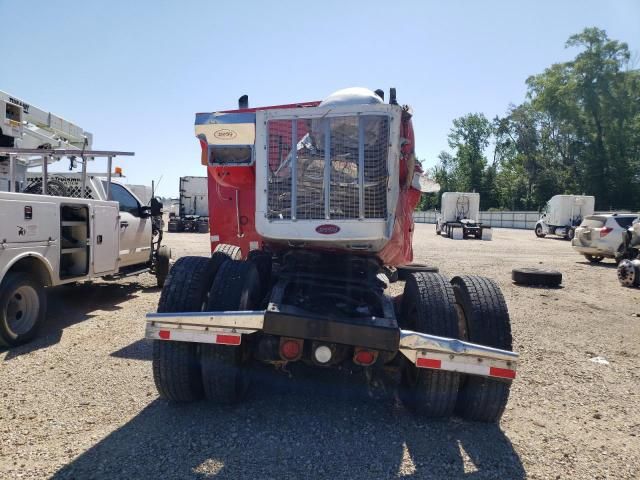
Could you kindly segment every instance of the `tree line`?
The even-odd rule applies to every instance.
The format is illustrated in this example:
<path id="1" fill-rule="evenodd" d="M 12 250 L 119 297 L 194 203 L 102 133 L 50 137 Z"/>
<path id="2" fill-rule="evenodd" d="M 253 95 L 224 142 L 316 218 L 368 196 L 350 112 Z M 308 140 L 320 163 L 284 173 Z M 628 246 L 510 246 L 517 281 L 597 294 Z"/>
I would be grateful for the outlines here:
<path id="1" fill-rule="evenodd" d="M 596 210 L 640 210 L 640 70 L 633 68 L 630 50 L 626 43 L 610 39 L 605 31 L 597 28 L 588 28 L 570 37 L 564 46 L 578 48 L 579 52 L 573 60 L 552 65 L 543 72 L 528 78 L 526 99 L 522 104 L 509 106 L 505 115 L 490 120 L 482 113 L 470 113 L 454 120 L 448 138 L 450 152 L 442 151 L 430 173 L 442 187 L 439 195 L 425 195 L 418 209 L 438 208 L 442 192 L 448 191 L 473 191 L 481 193 L 481 209 L 538 210 L 555 194 L 584 194 L 596 196 Z"/>

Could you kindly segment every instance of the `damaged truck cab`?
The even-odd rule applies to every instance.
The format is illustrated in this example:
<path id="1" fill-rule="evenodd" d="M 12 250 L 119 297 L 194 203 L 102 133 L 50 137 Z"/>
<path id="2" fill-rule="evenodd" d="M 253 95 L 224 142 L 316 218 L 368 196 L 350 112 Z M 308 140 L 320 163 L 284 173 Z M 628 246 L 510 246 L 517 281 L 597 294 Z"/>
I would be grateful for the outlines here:
<path id="1" fill-rule="evenodd" d="M 412 262 L 413 211 L 423 191 L 437 191 L 437 187 L 425 177 L 415 159 L 411 109 L 397 104 L 394 88 L 385 104 L 382 91 L 353 88 L 336 92 L 323 101 L 252 109 L 242 96 L 238 110 L 196 114 L 196 135 L 202 147 L 202 163 L 207 166 L 212 257 L 183 257 L 171 268 L 156 313 L 147 314 L 146 337 L 154 340 L 153 367 L 155 383 L 161 396 L 171 401 L 193 401 L 203 396 L 219 404 L 239 401 L 247 390 L 253 361 L 276 365 L 299 363 L 318 368 L 340 367 L 383 382 L 389 391 L 398 391 L 405 404 L 417 413 L 431 417 L 451 416 L 456 408 L 465 418 L 497 422 L 503 413 L 519 355 L 513 352 L 508 312 L 501 292 L 493 280 L 475 276 L 449 278 L 415 267 L 404 275 L 404 294 L 392 298 L 386 291 L 396 269 Z"/>

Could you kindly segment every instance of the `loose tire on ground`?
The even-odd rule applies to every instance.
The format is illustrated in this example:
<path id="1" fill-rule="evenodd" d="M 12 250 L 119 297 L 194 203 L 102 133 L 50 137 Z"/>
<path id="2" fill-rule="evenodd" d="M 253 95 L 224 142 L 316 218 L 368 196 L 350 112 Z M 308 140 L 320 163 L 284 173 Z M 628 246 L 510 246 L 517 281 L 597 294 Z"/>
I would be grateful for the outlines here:
<path id="1" fill-rule="evenodd" d="M 462 337 L 471 342 L 512 351 L 512 342 L 510 320 L 505 300 L 497 284 L 492 280 L 478 276 L 456 276 L 451 281 L 455 295 Z M 456 409 L 463 418 L 474 421 L 487 422 L 497 422 L 501 418 L 508 400 L 511 382 L 464 374 L 462 378 Z"/>
<path id="2" fill-rule="evenodd" d="M 562 273 L 554 270 L 550 270 L 524 267 L 522 268 L 514 268 L 512 271 L 512 280 L 517 284 L 533 286 L 539 286 L 558 287 L 562 281 Z"/>
<path id="3" fill-rule="evenodd" d="M 158 250 L 157 256 L 157 260 L 156 264 L 155 269 L 156 278 L 158 287 L 162 288 L 163 287 L 169 272 L 170 266 L 171 251 L 169 247 L 163 244 Z"/>
<path id="4" fill-rule="evenodd" d="M 428 273 L 439 273 L 439 268 L 437 267 L 419 263 L 411 263 L 396 267 L 398 274 L 398 279 L 402 281 L 406 281 L 408 277 L 411 273 L 423 272 Z"/>
<path id="5" fill-rule="evenodd" d="M 446 278 L 438 273 L 414 272 L 408 274 L 401 305 L 400 326 L 406 329 L 453 338 L 459 338 L 458 319 L 455 307 L 455 299 L 452 287 Z M 453 413 L 456 403 L 460 378 L 460 373 L 419 368 L 407 361 L 403 369 L 400 390 L 400 397 L 407 407 L 420 415 L 428 417 L 446 417 Z"/>
<path id="6" fill-rule="evenodd" d="M 0 345 L 11 347 L 20 345 L 28 342 L 34 338 L 46 315 L 46 293 L 43 285 L 28 272 L 10 272 L 5 277 L 0 286 Z"/>
<path id="7" fill-rule="evenodd" d="M 246 394 L 250 381 L 247 365 L 250 358 L 251 337 L 244 334 L 241 345 L 237 346 L 210 344 L 202 344 L 200 350 L 200 355 L 205 396 L 208 400 L 220 404 L 230 404 L 239 401 Z M 222 265 L 210 290 L 207 306 L 207 311 L 227 311 L 250 310 L 257 308 L 261 301 L 260 294 L 261 289 L 259 276 L 255 266 L 252 262 L 240 261 L 228 261 Z"/>
<path id="8" fill-rule="evenodd" d="M 203 390 L 201 379 L 198 349 L 198 344 L 190 342 L 181 342 L 158 340 L 154 340 L 152 361 L 154 381 L 161 397 L 172 402 L 185 402 L 194 401 L 202 398 Z M 188 256 L 179 258 L 170 270 L 162 291 L 157 312 L 188 312 L 201 311 L 216 272 L 211 259 L 205 257 Z"/>

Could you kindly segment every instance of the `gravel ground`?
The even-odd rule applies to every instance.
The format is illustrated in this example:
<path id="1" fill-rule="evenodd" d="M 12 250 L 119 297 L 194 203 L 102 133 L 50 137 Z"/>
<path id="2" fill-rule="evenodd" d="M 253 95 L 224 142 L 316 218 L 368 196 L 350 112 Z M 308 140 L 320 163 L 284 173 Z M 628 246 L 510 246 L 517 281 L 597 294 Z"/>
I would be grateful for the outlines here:
<path id="1" fill-rule="evenodd" d="M 233 408 L 215 408 L 205 403 L 174 407 L 158 399 L 151 373 L 150 344 L 143 339 L 143 313 L 154 311 L 160 294 L 149 274 L 115 283 L 99 282 L 49 291 L 50 315 L 41 337 L 29 345 L 0 353 L 0 478 L 364 478 L 585 478 L 640 478 L 640 375 L 637 370 L 640 350 L 640 292 L 620 287 L 611 261 L 592 266 L 572 251 L 566 240 L 535 238 L 531 231 L 495 229 L 493 241 L 456 241 L 435 236 L 433 225 L 417 225 L 415 240 L 415 260 L 438 265 L 444 274 L 482 274 L 496 279 L 503 288 L 512 317 L 515 345 L 522 358 L 506 412 L 499 427 L 460 421 L 419 421 L 398 404 L 361 402 L 349 387 L 349 379 L 308 377 L 273 387 L 274 374 L 261 368 L 262 380 L 245 403 Z M 510 269 L 516 266 L 544 266 L 564 272 L 563 289 L 521 288 L 510 283 Z M 207 234 L 166 234 L 175 256 L 208 253 Z M 591 361 L 595 356 L 605 358 L 608 364 Z"/>

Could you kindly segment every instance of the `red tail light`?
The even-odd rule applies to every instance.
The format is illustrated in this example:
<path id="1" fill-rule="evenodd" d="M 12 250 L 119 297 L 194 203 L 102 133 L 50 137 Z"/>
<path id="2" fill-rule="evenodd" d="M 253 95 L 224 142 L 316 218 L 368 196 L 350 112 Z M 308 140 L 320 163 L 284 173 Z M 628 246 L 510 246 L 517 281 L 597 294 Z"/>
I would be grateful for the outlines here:
<path id="1" fill-rule="evenodd" d="M 294 339 L 282 339 L 280 346 L 280 354 L 282 358 L 288 361 L 292 361 L 297 359 L 300 357 L 302 350 L 302 340 Z"/>
<path id="2" fill-rule="evenodd" d="M 368 366 L 372 365 L 375 361 L 377 357 L 377 352 L 372 351 L 368 350 L 357 350 L 354 356 L 354 363 L 364 366 Z"/>
<path id="3" fill-rule="evenodd" d="M 609 227 L 605 227 L 600 230 L 600 236 L 601 238 L 604 237 L 610 233 L 610 232 L 614 229 Z"/>

